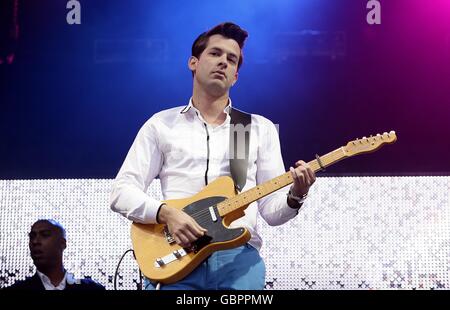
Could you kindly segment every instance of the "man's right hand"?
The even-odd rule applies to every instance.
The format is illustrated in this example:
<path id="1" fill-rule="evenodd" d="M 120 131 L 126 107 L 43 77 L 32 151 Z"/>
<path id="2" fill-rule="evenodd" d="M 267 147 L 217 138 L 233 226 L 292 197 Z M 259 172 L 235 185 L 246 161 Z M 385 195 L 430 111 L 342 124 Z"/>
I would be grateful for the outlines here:
<path id="1" fill-rule="evenodd" d="M 207 230 L 202 227 L 190 216 L 186 213 L 182 211 L 164 204 L 163 204 L 159 212 L 158 217 L 158 223 L 167 225 L 170 233 L 175 240 L 177 244 L 185 248 L 190 246 L 192 242 L 193 242 L 207 233 Z"/>

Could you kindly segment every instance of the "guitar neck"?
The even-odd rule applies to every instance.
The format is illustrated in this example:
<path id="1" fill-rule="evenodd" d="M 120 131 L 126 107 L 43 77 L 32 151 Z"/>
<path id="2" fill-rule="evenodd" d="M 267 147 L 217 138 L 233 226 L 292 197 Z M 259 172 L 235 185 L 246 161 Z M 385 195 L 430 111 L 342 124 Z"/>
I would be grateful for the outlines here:
<path id="1" fill-rule="evenodd" d="M 218 204 L 217 207 L 220 215 L 224 216 L 238 209 L 245 207 L 251 203 L 276 191 L 294 182 L 290 171 L 289 171 L 281 175 L 263 183 L 251 189 L 241 193 Z M 308 163 L 312 170 L 316 172 L 341 160 L 347 157 L 343 147 L 335 150 L 322 156 L 318 159 L 313 160 Z"/>

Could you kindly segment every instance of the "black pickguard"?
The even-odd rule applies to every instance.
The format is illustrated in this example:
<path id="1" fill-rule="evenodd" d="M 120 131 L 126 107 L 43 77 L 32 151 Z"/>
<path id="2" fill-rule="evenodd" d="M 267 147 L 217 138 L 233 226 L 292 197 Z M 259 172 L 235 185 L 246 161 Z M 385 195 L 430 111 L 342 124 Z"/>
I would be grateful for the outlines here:
<path id="1" fill-rule="evenodd" d="M 209 197 L 195 202 L 183 208 L 184 213 L 185 212 L 195 219 L 199 225 L 208 230 L 207 234 L 194 242 L 194 251 L 198 251 L 203 247 L 211 243 L 230 241 L 239 237 L 245 232 L 244 228 L 226 228 L 222 223 L 222 217 L 220 216 L 216 205 L 228 198 L 222 197 L 215 196 L 213 197 Z M 218 221 L 213 221 L 209 209 L 212 206 Z"/>

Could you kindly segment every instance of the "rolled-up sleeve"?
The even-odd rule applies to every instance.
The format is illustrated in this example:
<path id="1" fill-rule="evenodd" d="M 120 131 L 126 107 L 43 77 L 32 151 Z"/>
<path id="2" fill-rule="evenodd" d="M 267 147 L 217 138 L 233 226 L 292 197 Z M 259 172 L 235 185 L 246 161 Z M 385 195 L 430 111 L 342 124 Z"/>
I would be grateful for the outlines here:
<path id="1" fill-rule="evenodd" d="M 110 208 L 114 211 L 119 213 L 129 219 L 136 222 L 148 224 L 155 224 L 157 212 L 162 202 L 151 197 L 146 194 L 148 187 L 154 179 L 159 173 L 163 160 L 163 156 L 158 145 L 158 137 L 154 119 L 150 118 L 142 127 L 139 131 L 113 183 L 110 198 Z"/>
<path id="2" fill-rule="evenodd" d="M 286 173 L 282 158 L 279 137 L 276 127 L 271 121 L 265 119 L 265 125 L 260 127 L 259 146 L 258 152 L 256 182 L 259 184 Z M 283 224 L 294 217 L 298 214 L 298 210 L 288 206 L 286 193 L 287 194 L 290 186 L 287 186 L 257 201 L 260 214 L 265 221 L 271 226 L 275 226 Z"/>

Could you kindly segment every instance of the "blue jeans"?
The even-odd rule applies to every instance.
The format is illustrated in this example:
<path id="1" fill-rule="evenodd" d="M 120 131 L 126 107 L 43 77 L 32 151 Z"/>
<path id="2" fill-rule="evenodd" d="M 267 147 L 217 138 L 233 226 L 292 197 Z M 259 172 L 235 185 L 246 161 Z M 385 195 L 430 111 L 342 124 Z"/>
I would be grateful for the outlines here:
<path id="1" fill-rule="evenodd" d="M 178 282 L 171 284 L 159 286 L 161 290 L 256 290 L 260 290 L 264 288 L 265 282 L 265 265 L 258 251 L 250 245 L 246 245 L 232 249 L 214 252 L 208 259 L 203 262 L 187 276 Z M 144 277 L 144 286 L 146 290 L 154 290 L 157 284 Z"/>

